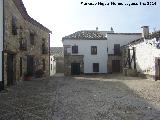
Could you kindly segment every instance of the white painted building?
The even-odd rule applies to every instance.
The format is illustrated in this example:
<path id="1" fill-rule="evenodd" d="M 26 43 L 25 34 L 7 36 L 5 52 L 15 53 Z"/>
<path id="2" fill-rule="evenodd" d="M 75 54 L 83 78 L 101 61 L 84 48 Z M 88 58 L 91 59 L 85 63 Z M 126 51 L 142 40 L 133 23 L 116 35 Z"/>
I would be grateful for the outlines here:
<path id="1" fill-rule="evenodd" d="M 64 48 L 64 66 L 65 72 L 63 73 L 67 75 L 74 74 L 81 74 L 102 73 L 107 73 L 107 61 L 108 57 L 107 50 L 108 43 L 107 42 L 107 38 L 101 34 L 97 31 L 79 31 L 77 32 L 65 37 L 62 39 Z"/>
<path id="2" fill-rule="evenodd" d="M 55 75 L 56 71 L 56 61 L 54 55 L 50 55 L 50 76 L 51 76 Z"/>
<path id="3" fill-rule="evenodd" d="M 0 0 L 0 92 L 1 90 L 3 85 L 2 80 L 3 82 L 2 78 L 3 80 L 2 73 L 2 59 L 3 45 L 3 0 Z"/>
<path id="4" fill-rule="evenodd" d="M 108 54 L 114 54 L 114 48 L 115 46 L 113 45 L 118 44 L 120 45 L 120 47 L 127 44 L 128 43 L 134 40 L 141 38 L 142 34 L 141 36 L 141 33 L 107 33 L 108 45 Z"/>
<path id="5" fill-rule="evenodd" d="M 121 60 L 121 54 L 120 47 L 136 39 L 140 38 L 142 34 L 140 33 L 114 33 L 113 28 L 111 28 L 111 31 L 98 31 L 97 27 L 95 31 L 79 31 L 68 36 L 67 36 L 62 39 L 64 48 L 64 54 L 66 54 L 64 57 L 64 61 L 66 61 L 64 64 L 65 73 L 69 75 L 74 71 L 81 71 L 78 73 L 105 73 L 120 72 L 122 71 Z M 79 66 L 77 63 L 77 69 L 81 68 L 80 69 L 80 70 L 73 69 L 73 66 L 75 66 L 71 64 L 75 62 L 80 63 Z M 98 72 L 94 72 L 94 66 L 98 66 Z M 76 53 L 73 52 L 73 47 L 76 47 L 77 45 L 77 49 L 78 49 Z M 92 54 L 92 48 L 94 51 L 94 46 L 95 48 L 97 53 L 96 54 Z"/>
<path id="6" fill-rule="evenodd" d="M 132 52 L 134 47 L 135 51 L 135 63 L 134 62 L 131 62 L 131 69 L 134 69 L 139 73 L 139 74 L 152 77 L 153 78 L 156 80 L 159 80 L 160 78 L 160 31 L 154 32 L 151 34 L 150 35 L 148 26 L 143 26 L 143 33 L 141 38 L 140 39 L 136 39 L 125 46 L 123 47 L 128 47 L 124 49 L 129 49 L 130 51 L 130 58 L 132 58 L 133 52 Z M 135 65 L 135 69 L 134 67 L 134 63 Z"/>
<path id="7" fill-rule="evenodd" d="M 111 73 L 122 72 L 122 68 L 121 63 L 122 65 L 121 61 L 122 63 L 121 58 L 121 52 L 120 47 L 132 41 L 141 37 L 141 33 L 107 33 L 108 47 L 108 59 L 107 63 L 108 73 Z"/>

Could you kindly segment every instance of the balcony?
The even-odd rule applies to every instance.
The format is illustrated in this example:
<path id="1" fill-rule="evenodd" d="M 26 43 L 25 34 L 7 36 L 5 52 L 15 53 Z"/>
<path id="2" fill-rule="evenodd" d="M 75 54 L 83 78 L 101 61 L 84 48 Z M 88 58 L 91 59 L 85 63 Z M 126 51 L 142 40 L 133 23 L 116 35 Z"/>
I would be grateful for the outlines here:
<path id="1" fill-rule="evenodd" d="M 42 54 L 48 54 L 48 48 L 46 47 L 42 47 Z"/>
<path id="2" fill-rule="evenodd" d="M 25 51 L 27 50 L 27 43 L 22 43 L 21 41 L 19 49 Z"/>

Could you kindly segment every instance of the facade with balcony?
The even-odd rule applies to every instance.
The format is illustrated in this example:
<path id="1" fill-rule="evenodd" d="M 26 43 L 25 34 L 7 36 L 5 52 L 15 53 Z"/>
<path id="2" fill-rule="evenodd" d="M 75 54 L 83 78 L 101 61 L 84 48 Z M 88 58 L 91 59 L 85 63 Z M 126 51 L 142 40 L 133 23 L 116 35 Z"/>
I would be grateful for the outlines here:
<path id="1" fill-rule="evenodd" d="M 49 73 L 50 67 L 49 62 L 50 60 L 49 55 L 49 51 L 50 35 L 51 31 L 35 20 L 28 15 L 22 0 L 4 0 L 4 30 L 5 28 L 4 35 L 4 51 L 3 55 L 4 61 L 4 84 L 7 85 L 11 85 L 16 83 L 17 81 L 22 80 L 25 75 L 28 74 L 32 76 L 37 76 L 36 74 L 44 73 L 43 74 L 43 76 L 49 76 L 50 72 Z"/>
<path id="2" fill-rule="evenodd" d="M 68 36 L 62 38 L 64 49 L 64 65 L 65 75 L 83 74 L 104 73 L 117 73 L 122 72 L 122 66 L 121 46 L 122 46 L 130 42 L 141 37 L 141 33 L 114 33 L 113 29 L 111 26 L 111 31 L 98 31 L 97 27 L 96 30 L 88 31 L 79 31 L 72 34 Z"/>

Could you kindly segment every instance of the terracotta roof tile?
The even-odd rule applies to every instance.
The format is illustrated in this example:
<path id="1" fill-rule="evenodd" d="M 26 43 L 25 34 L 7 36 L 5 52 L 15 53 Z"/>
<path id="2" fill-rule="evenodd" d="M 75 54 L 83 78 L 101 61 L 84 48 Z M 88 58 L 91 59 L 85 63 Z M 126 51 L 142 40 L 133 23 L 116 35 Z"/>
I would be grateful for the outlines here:
<path id="1" fill-rule="evenodd" d="M 63 47 L 50 47 L 50 53 L 51 55 L 55 55 L 55 57 L 63 57 L 63 50 L 64 52 Z"/>
<path id="2" fill-rule="evenodd" d="M 70 35 L 63 37 L 62 40 L 67 39 L 83 40 L 107 40 L 107 38 L 102 34 L 98 31 L 79 31 L 77 32 L 76 32 Z"/>

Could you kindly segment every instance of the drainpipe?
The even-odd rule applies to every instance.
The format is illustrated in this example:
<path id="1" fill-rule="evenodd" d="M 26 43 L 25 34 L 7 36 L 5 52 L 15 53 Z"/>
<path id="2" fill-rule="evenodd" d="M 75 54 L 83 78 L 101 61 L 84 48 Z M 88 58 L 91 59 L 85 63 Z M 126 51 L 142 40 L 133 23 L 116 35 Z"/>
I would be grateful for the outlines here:
<path id="1" fill-rule="evenodd" d="M 0 49 L 0 56 L 1 54 L 0 59 L 0 91 L 3 90 L 4 90 L 4 61 L 3 63 L 4 59 L 4 55 L 3 51 L 4 43 L 4 0 L 0 0 L 0 7 L 1 11 L 0 9 L 0 15 L 3 15 L 1 16 L 0 17 L 0 44 L 1 42 Z"/>

